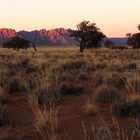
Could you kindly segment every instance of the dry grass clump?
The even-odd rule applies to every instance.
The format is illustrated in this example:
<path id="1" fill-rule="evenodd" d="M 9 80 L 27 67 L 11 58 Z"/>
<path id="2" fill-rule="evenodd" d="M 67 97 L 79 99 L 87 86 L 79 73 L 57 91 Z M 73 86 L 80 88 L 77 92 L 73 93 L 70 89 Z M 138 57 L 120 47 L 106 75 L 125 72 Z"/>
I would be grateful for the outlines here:
<path id="1" fill-rule="evenodd" d="M 116 88 L 120 88 L 125 86 L 127 82 L 127 78 L 126 77 L 121 75 L 117 73 L 107 72 L 106 73 L 104 72 L 105 73 L 100 74 L 102 73 L 97 73 L 95 76 L 95 80 L 96 86 L 99 86 L 105 84 L 109 86 L 112 86 Z"/>
<path id="2" fill-rule="evenodd" d="M 133 128 L 134 130 L 139 136 L 140 138 L 140 121 L 138 117 L 136 120 L 135 118 L 135 124 Z"/>
<path id="3" fill-rule="evenodd" d="M 94 95 L 95 100 L 100 101 L 107 102 L 111 101 L 115 101 L 119 99 L 120 99 L 120 94 L 118 90 L 117 88 L 116 90 L 116 88 L 103 85 L 104 86 L 100 86 L 100 87 L 96 89 L 95 97 Z"/>
<path id="4" fill-rule="evenodd" d="M 115 116 L 124 117 L 135 117 L 135 118 L 139 116 L 140 116 L 140 100 L 136 100 L 138 99 L 134 100 L 126 101 L 116 102 L 112 107 L 112 111 Z"/>
<path id="5" fill-rule="evenodd" d="M 140 78 L 136 79 L 134 79 L 130 81 L 131 87 L 134 93 L 139 94 L 140 92 Z"/>
<path id="6" fill-rule="evenodd" d="M 63 95 L 70 95 L 82 93 L 85 93 L 85 88 L 83 87 L 70 84 L 71 85 L 66 84 L 62 84 L 60 90 L 60 94 Z"/>
<path id="7" fill-rule="evenodd" d="M 33 112 L 34 122 L 33 122 L 35 127 L 40 133 L 45 140 L 46 136 L 48 139 L 53 139 L 51 138 L 57 135 L 57 126 L 58 120 L 57 118 L 58 114 L 58 110 L 53 103 L 52 104 L 50 100 L 50 106 L 49 106 L 45 104 L 41 106 L 40 105 L 36 99 L 30 95 L 28 100 L 29 104 L 31 107 Z"/>
<path id="8" fill-rule="evenodd" d="M 23 81 L 21 80 L 23 79 L 17 76 L 12 76 L 14 77 L 9 77 L 8 82 L 6 86 L 8 88 L 4 89 L 8 92 L 6 93 L 20 92 L 25 92 L 26 90 L 26 88 Z"/>
<path id="9" fill-rule="evenodd" d="M 0 70 L 0 85 L 2 88 L 6 93 L 19 92 L 25 92 L 26 90 L 26 86 L 25 88 L 23 77 L 22 79 L 19 75 L 13 74 L 12 74 L 10 69 L 4 68 Z"/>
<path id="10" fill-rule="evenodd" d="M 105 82 L 108 86 L 112 86 L 117 88 L 124 87 L 127 81 L 126 77 L 122 76 L 118 74 L 109 73 L 111 74 L 109 75 L 105 78 Z"/>
<path id="11" fill-rule="evenodd" d="M 94 65 L 95 70 L 105 70 L 103 69 L 107 68 L 107 64 L 103 63 L 98 63 Z"/>
<path id="12" fill-rule="evenodd" d="M 57 94 L 58 90 L 57 73 L 51 72 L 49 71 L 42 75 L 41 76 L 39 80 L 38 78 L 38 83 L 37 83 L 35 88 L 32 93 L 29 93 L 28 96 L 28 102 L 33 112 L 33 115 L 34 119 L 33 123 L 35 127 L 40 133 L 45 140 L 46 138 L 52 140 L 57 138 L 57 125 L 58 117 L 57 119 L 58 113 L 58 109 L 56 105 L 57 104 L 58 96 Z"/>
<path id="13" fill-rule="evenodd" d="M 127 82 L 126 87 L 128 90 L 130 95 L 139 95 L 140 93 L 140 77 L 138 73 L 134 73 L 136 74 L 133 74 L 133 77 L 129 77 Z"/>
<path id="14" fill-rule="evenodd" d="M 76 70 L 85 68 L 87 66 L 87 62 L 86 61 L 81 59 L 76 59 L 78 60 L 72 60 L 66 63 L 61 66 L 64 71 L 67 70 Z"/>
<path id="15" fill-rule="evenodd" d="M 39 86 L 37 87 L 35 88 L 37 89 L 34 89 L 33 93 L 28 95 L 30 98 L 30 100 L 35 100 L 38 104 L 38 105 L 43 106 L 46 105 L 44 106 L 48 106 L 53 103 L 54 104 L 57 100 L 57 93 L 55 93 L 50 90 L 46 87 L 42 86 L 43 87 Z"/>
<path id="16" fill-rule="evenodd" d="M 84 140 L 134 140 L 134 138 L 135 132 L 133 131 L 131 132 L 133 133 L 128 135 L 125 131 L 126 130 L 122 128 L 116 119 L 113 118 L 111 122 L 111 125 L 108 123 L 102 120 L 99 125 L 99 127 L 95 128 L 93 125 L 92 128 L 90 132 L 92 133 L 90 134 L 89 135 L 89 131 L 87 131 L 84 123 L 83 122 L 84 134 Z"/>
<path id="17" fill-rule="evenodd" d="M 111 64 L 109 67 L 109 71 L 115 72 L 119 72 L 123 71 L 123 69 L 121 65 L 122 64 L 117 63 L 119 64 Z"/>
<path id="18" fill-rule="evenodd" d="M 101 86 L 104 82 L 104 75 L 100 74 L 102 73 L 97 73 L 96 71 L 95 76 L 95 81 L 94 81 L 96 85 L 97 86 Z"/>
<path id="19" fill-rule="evenodd" d="M 31 105 L 33 111 L 34 117 L 34 125 L 37 130 L 41 133 L 43 137 L 46 137 L 47 135 L 47 138 L 54 137 L 54 134 L 56 137 L 57 133 L 57 128 L 58 118 L 57 120 L 58 113 L 58 109 L 54 108 L 55 107 L 46 108 L 45 106 L 41 108 L 37 105 Z"/>
<path id="20" fill-rule="evenodd" d="M 125 65 L 124 68 L 125 69 L 132 70 L 136 70 L 137 68 L 137 64 L 135 63 L 129 63 Z"/>
<path id="21" fill-rule="evenodd" d="M 95 115 L 98 111 L 98 109 L 97 105 L 93 100 L 89 99 L 87 99 L 84 107 L 87 114 L 91 115 Z"/>

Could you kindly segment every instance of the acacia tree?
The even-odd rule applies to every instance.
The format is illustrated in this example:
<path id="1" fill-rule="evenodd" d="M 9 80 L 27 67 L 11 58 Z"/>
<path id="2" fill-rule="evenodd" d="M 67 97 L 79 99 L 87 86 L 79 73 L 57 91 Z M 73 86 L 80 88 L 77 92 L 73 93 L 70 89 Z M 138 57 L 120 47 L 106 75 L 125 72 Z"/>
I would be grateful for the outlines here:
<path id="1" fill-rule="evenodd" d="M 137 26 L 139 31 L 140 31 L 140 24 Z"/>
<path id="2" fill-rule="evenodd" d="M 127 44 L 133 46 L 134 49 L 140 48 L 140 33 L 136 33 L 132 35 L 132 34 L 129 33 L 127 34 L 128 38 Z M 137 26 L 139 31 L 140 31 L 140 25 Z"/>
<path id="3" fill-rule="evenodd" d="M 75 38 L 76 42 L 78 42 L 78 44 L 80 47 L 80 52 L 83 52 L 85 48 L 97 48 L 101 46 L 101 43 L 103 39 L 106 36 L 99 30 L 101 29 L 97 28 L 95 23 L 91 23 L 88 21 L 85 21 L 81 22 L 81 23 L 77 25 L 77 30 L 72 32 L 71 35 L 71 36 Z"/>

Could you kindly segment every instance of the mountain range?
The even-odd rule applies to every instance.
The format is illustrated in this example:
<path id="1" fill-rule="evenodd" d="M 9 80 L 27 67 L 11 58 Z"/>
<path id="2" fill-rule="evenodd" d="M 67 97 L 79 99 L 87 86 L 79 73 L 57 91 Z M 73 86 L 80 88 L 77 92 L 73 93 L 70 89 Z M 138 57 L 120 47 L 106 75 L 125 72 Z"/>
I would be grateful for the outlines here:
<path id="1" fill-rule="evenodd" d="M 50 30 L 43 29 L 39 30 L 29 31 L 31 32 L 23 30 L 18 32 L 16 30 L 12 29 L 5 28 L 1 28 L 0 31 L 0 44 L 1 44 L 6 41 L 15 36 L 19 36 L 29 40 L 32 42 L 36 43 L 37 44 L 46 44 L 63 45 L 72 45 L 76 44 L 75 40 L 74 39 L 70 37 L 70 34 L 72 30 L 70 29 L 58 28 Z M 109 38 L 116 44 L 126 44 L 127 40 L 127 38 Z"/>

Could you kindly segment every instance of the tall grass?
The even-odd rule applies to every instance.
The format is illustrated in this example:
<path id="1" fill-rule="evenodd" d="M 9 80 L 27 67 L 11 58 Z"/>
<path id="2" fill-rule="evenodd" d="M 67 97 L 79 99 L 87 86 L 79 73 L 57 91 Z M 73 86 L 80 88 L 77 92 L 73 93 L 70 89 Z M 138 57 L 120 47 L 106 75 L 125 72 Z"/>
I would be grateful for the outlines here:
<path id="1" fill-rule="evenodd" d="M 52 72 L 48 71 L 50 72 L 46 72 L 40 79 L 36 85 L 35 89 L 30 93 L 28 95 L 28 102 L 33 112 L 34 120 L 34 125 L 37 131 L 42 135 L 43 139 L 54 140 L 58 139 L 57 138 L 57 132 L 58 116 L 58 112 L 59 110 L 57 106 L 58 96 L 58 83 L 57 73 Z"/>
<path id="2" fill-rule="evenodd" d="M 84 123 L 82 123 L 83 127 L 84 135 L 84 140 L 135 140 L 134 138 L 135 134 L 135 130 L 134 132 L 133 130 L 131 134 L 127 134 L 124 128 L 123 129 L 115 118 L 113 118 L 112 121 L 113 130 L 111 126 L 104 121 L 103 122 L 101 125 L 100 123 L 98 128 L 96 128 L 93 126 L 92 125 L 90 132 L 92 133 L 90 134 L 89 135 L 89 130 L 88 132 Z"/>

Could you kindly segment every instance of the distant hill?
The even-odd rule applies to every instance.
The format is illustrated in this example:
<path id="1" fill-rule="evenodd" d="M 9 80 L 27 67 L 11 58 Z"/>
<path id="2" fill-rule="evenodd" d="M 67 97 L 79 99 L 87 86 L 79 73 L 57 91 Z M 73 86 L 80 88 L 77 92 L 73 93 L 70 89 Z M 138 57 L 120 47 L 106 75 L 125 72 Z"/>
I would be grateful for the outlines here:
<path id="1" fill-rule="evenodd" d="M 127 40 L 129 39 L 125 38 L 110 38 L 110 40 L 111 40 L 116 44 L 121 44 L 122 45 L 127 44 Z"/>
<path id="2" fill-rule="evenodd" d="M 20 31 L 18 32 L 13 29 L 1 28 L 0 31 L 0 44 L 1 44 L 6 41 L 15 36 L 19 36 L 29 40 L 37 44 L 46 44 L 63 45 L 74 45 L 75 43 L 75 41 L 70 37 L 70 33 L 72 30 L 70 29 L 58 28 L 50 30 L 43 29 L 39 30 L 35 30 L 30 32 L 26 31 Z M 126 44 L 127 38 L 110 38 L 114 43 L 119 44 Z"/>

